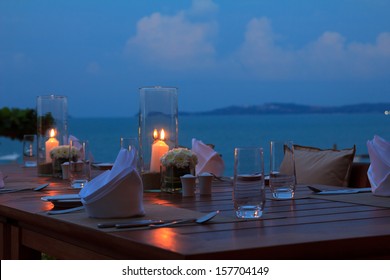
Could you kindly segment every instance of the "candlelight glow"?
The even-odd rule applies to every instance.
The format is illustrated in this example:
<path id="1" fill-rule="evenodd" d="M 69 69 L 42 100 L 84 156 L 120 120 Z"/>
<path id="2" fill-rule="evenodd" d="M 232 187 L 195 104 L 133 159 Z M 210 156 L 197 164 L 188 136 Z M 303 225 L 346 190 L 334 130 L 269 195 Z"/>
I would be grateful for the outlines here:
<path id="1" fill-rule="evenodd" d="M 158 134 L 157 129 L 154 129 L 153 134 L 154 141 L 152 145 L 151 158 L 150 167 L 150 171 L 156 173 L 160 172 L 160 158 L 169 150 L 169 146 L 165 143 L 165 133 L 164 129 L 161 129 L 160 134 Z"/>
<path id="2" fill-rule="evenodd" d="M 50 152 L 55 148 L 59 146 L 59 141 L 55 138 L 56 134 L 56 133 L 55 129 L 51 129 L 49 133 L 50 137 L 45 143 L 46 161 L 46 162 L 50 162 L 52 161 L 51 159 Z"/>
<path id="3" fill-rule="evenodd" d="M 155 141 L 158 137 L 158 133 L 157 129 L 154 129 L 153 134 L 153 138 Z"/>
<path id="4" fill-rule="evenodd" d="M 165 133 L 164 129 L 161 129 L 160 136 L 160 140 L 165 140 Z"/>
<path id="5" fill-rule="evenodd" d="M 52 129 L 50 131 L 50 137 L 55 137 L 56 135 L 55 131 L 56 130 Z"/>
<path id="6" fill-rule="evenodd" d="M 159 140 L 157 139 L 164 141 L 165 139 L 165 133 L 164 129 L 161 129 L 160 133 L 158 133 L 157 129 L 154 129 L 153 134 L 153 139 L 155 140 Z"/>

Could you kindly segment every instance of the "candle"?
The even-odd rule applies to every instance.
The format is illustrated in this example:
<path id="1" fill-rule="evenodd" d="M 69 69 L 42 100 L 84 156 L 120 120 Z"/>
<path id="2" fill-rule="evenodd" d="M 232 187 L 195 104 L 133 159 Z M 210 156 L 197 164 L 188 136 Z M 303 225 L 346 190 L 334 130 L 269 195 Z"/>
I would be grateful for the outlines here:
<path id="1" fill-rule="evenodd" d="M 45 143 L 46 158 L 46 162 L 51 162 L 50 151 L 54 148 L 58 146 L 59 146 L 59 142 L 55 137 L 55 133 L 54 129 L 51 129 L 50 133 L 50 137 Z"/>
<path id="2" fill-rule="evenodd" d="M 169 150 L 169 146 L 164 142 L 165 137 L 165 133 L 163 129 L 161 130 L 160 135 L 160 139 L 156 139 L 158 138 L 158 134 L 156 128 L 154 131 L 154 135 L 153 135 L 155 140 L 152 145 L 151 159 L 150 168 L 150 172 L 160 172 L 160 158 Z"/>

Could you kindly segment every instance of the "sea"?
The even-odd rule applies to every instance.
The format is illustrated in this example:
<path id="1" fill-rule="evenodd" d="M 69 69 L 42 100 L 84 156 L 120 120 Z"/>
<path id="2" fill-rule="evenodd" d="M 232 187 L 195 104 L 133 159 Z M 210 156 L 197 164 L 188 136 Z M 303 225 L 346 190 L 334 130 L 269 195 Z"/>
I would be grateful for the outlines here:
<path id="1" fill-rule="evenodd" d="M 376 135 L 378 135 L 390 142 L 390 115 L 383 114 L 276 114 L 274 115 L 187 115 L 179 116 L 179 145 L 191 148 L 192 138 L 200 140 L 207 144 L 213 144 L 225 163 L 225 170 L 224 175 L 229 176 L 233 175 L 234 153 L 234 147 L 259 146 L 264 148 L 266 167 L 269 156 L 269 141 L 274 140 L 291 140 L 296 144 L 328 149 L 336 148 L 341 149 L 350 148 L 356 145 L 356 154 L 363 160 L 370 160 L 365 157 L 368 153 L 366 143 Z M 125 118 L 69 118 L 69 133 L 80 139 L 85 139 L 89 141 L 90 148 L 96 162 L 113 162 L 118 154 L 120 145 L 120 137 L 133 138 L 138 136 L 138 118 L 136 116 Z M 22 163 L 22 142 L 0 136 L 0 163 L 10 162 L 1 158 L 6 155 L 15 155 L 15 161 Z"/>

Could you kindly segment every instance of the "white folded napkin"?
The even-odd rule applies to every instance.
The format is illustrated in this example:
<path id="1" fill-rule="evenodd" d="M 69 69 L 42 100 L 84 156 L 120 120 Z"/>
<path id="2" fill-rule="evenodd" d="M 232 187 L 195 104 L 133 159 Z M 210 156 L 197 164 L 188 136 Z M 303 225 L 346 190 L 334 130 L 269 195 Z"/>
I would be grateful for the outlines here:
<path id="1" fill-rule="evenodd" d="M 212 173 L 217 176 L 222 176 L 224 171 L 225 165 L 223 160 L 219 154 L 213 149 L 199 140 L 192 138 L 192 151 L 197 155 L 198 159 L 198 163 L 196 166 L 196 174 L 200 174 L 204 172 Z"/>
<path id="2" fill-rule="evenodd" d="M 371 186 L 372 191 L 375 195 L 382 196 L 390 196 L 390 142 L 388 142 L 384 139 L 376 135 L 375 135 L 373 139 L 368 141 L 367 144 L 368 151 L 370 158 L 370 165 L 367 173 Z"/>
<path id="3" fill-rule="evenodd" d="M 0 170 L 0 188 L 4 188 L 5 184 L 3 178 L 4 178 L 2 173 Z"/>
<path id="4" fill-rule="evenodd" d="M 136 168 L 137 164 L 136 151 L 134 150 L 121 149 L 115 161 L 112 169 L 104 172 L 87 183 L 84 188 L 80 191 L 79 195 L 88 215 L 95 218 L 112 218 L 123 217 L 142 216 L 145 214 L 143 204 L 143 185 L 142 180 Z"/>

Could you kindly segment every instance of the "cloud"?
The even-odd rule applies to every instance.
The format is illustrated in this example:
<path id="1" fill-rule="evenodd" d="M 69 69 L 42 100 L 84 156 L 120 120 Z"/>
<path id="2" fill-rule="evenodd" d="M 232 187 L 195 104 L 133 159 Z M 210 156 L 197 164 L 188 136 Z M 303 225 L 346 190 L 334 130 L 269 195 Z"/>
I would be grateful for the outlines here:
<path id="1" fill-rule="evenodd" d="M 379 34 L 375 42 L 371 43 L 351 42 L 340 33 L 333 31 L 326 31 L 299 48 L 293 48 L 288 44 L 281 44 L 282 35 L 277 34 L 273 29 L 271 21 L 268 17 L 254 18 L 249 21 L 244 31 L 244 40 L 236 50 L 224 56 L 218 55 L 217 38 L 221 47 L 223 38 L 218 38 L 218 26 L 215 15 L 218 11 L 218 6 L 211 0 L 193 0 L 190 9 L 180 11 L 173 15 L 167 15 L 160 13 L 154 13 L 139 20 L 136 27 L 136 34 L 127 40 L 125 48 L 125 53 L 132 62 L 137 62 L 156 71 L 166 70 L 185 74 L 195 72 L 222 78 L 273 80 L 315 80 L 370 79 L 387 78 L 390 74 L 390 33 L 386 32 Z"/>
<path id="2" fill-rule="evenodd" d="M 271 23 L 267 17 L 255 18 L 250 21 L 247 26 L 244 41 L 236 53 L 232 55 L 231 61 L 235 61 L 235 63 L 241 65 L 241 74 L 254 78 L 267 80 L 294 79 L 313 79 L 332 80 L 337 79 L 387 77 L 390 73 L 390 33 L 383 33 L 379 34 L 374 44 L 365 44 L 357 42 L 348 43 L 346 39 L 340 33 L 327 31 L 322 34 L 316 39 L 308 43 L 303 47 L 299 49 L 290 49 L 281 47 L 278 43 L 279 36 L 273 31 Z"/>
<path id="3" fill-rule="evenodd" d="M 173 16 L 167 16 L 159 13 L 155 13 L 149 16 L 143 18 L 138 22 L 136 35 L 128 40 L 125 48 L 125 52 L 128 56 L 133 58 L 137 56 L 140 60 L 164 69 L 188 69 L 202 67 L 212 64 L 215 53 L 215 49 L 212 40 L 212 36 L 215 32 L 216 26 L 214 22 L 201 22 L 194 23 L 189 21 L 184 12 L 180 12 Z"/>
<path id="4" fill-rule="evenodd" d="M 204 17 L 211 16 L 215 14 L 218 10 L 218 6 L 211 0 L 194 0 L 192 1 L 192 5 L 188 13 L 190 15 Z"/>
<path id="5" fill-rule="evenodd" d="M 354 75 L 360 77 L 372 78 L 379 77 L 389 77 L 390 73 L 390 32 L 385 32 L 378 35 L 375 44 L 367 44 L 359 43 L 355 42 L 348 45 L 348 53 L 350 57 L 351 64 Z"/>
<path id="6" fill-rule="evenodd" d="M 278 77 L 282 75 L 286 75 L 289 73 L 282 73 L 290 68 L 293 58 L 292 54 L 288 51 L 283 49 L 276 44 L 276 42 L 278 35 L 273 32 L 270 22 L 267 18 L 262 18 L 258 19 L 254 18 L 248 23 L 244 41 L 236 55 L 236 59 L 240 62 L 246 75 L 270 79 Z"/>

